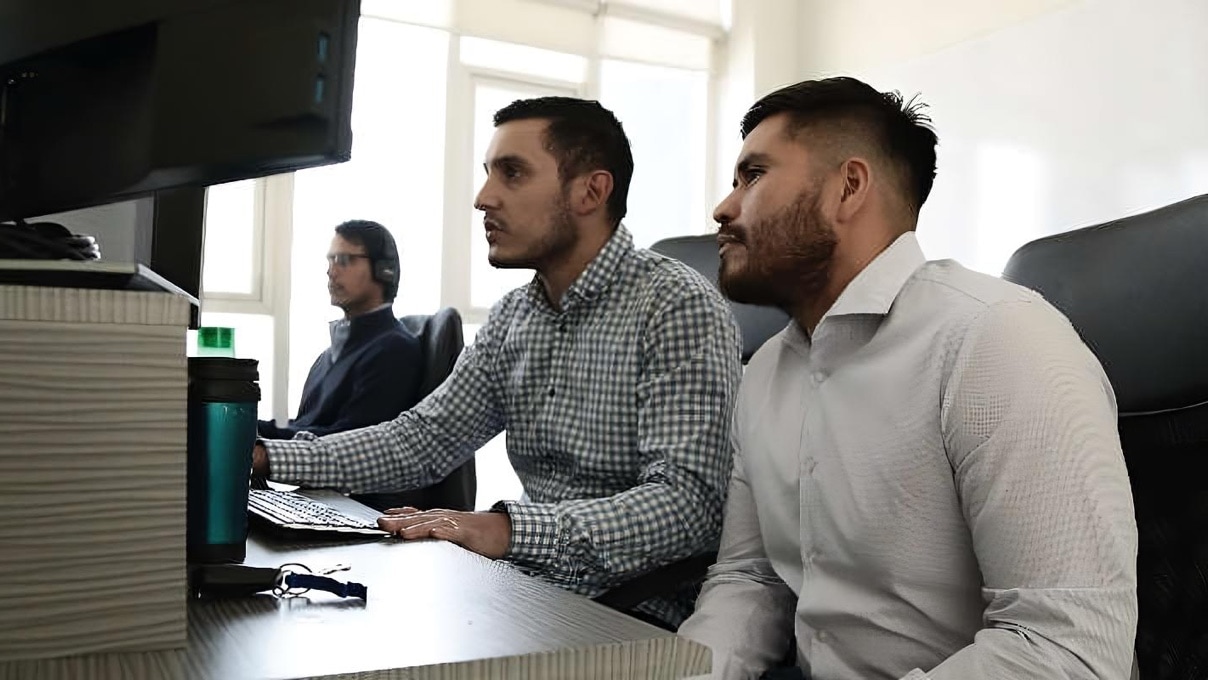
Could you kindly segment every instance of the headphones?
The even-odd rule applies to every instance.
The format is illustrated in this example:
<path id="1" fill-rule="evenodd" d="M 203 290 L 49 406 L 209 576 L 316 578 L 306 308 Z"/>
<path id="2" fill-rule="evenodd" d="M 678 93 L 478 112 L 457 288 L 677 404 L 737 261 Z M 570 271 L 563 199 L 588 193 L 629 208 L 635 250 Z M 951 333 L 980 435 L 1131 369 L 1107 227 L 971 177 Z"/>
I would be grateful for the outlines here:
<path id="1" fill-rule="evenodd" d="M 396 245 L 391 235 L 385 233 L 382 242 L 382 251 L 379 257 L 375 257 L 373 261 L 373 279 L 388 287 L 398 285 L 399 279 L 398 262 L 399 258 Z"/>

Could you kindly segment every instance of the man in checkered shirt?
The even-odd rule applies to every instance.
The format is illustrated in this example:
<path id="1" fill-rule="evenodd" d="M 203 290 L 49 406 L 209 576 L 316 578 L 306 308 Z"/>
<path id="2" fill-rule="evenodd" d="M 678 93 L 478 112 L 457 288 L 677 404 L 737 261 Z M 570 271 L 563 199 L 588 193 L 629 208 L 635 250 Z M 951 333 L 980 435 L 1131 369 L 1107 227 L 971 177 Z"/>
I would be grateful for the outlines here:
<path id="1" fill-rule="evenodd" d="M 558 97 L 516 101 L 495 114 L 496 130 L 485 160 L 487 178 L 474 203 L 482 212 L 492 266 L 536 269 L 534 281 L 505 295 L 445 383 L 414 408 L 381 425 L 319 438 L 302 434 L 293 441 L 266 441 L 255 448 L 255 471 L 282 482 L 363 492 L 422 487 L 442 480 L 502 430 L 506 430 L 509 457 L 525 490 L 523 500 L 499 502 L 490 512 L 396 510 L 379 520 L 382 527 L 408 539 L 432 538 L 452 541 L 488 557 L 508 560 L 525 571 L 591 597 L 647 571 L 717 547 L 726 486 L 731 467 L 730 416 L 741 372 L 739 333 L 728 306 L 709 281 L 680 263 L 636 247 L 622 224 L 633 163 L 628 140 L 615 116 L 595 102 Z M 690 612 L 690 596 L 645 602 L 639 609 L 673 626 Z"/>

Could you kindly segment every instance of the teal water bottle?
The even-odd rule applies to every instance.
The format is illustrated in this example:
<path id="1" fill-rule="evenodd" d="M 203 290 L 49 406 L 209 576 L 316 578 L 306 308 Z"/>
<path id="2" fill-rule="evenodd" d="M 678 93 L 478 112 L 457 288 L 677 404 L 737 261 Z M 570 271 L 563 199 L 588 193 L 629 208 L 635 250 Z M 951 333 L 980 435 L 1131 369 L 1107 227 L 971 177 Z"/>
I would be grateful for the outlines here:
<path id="1" fill-rule="evenodd" d="M 220 357 L 191 357 L 189 361 L 187 464 L 187 558 L 190 563 L 226 563 L 243 561 L 246 549 L 248 489 L 253 447 L 256 438 L 257 414 L 260 392 L 258 384 L 258 364 L 257 360 Z"/>

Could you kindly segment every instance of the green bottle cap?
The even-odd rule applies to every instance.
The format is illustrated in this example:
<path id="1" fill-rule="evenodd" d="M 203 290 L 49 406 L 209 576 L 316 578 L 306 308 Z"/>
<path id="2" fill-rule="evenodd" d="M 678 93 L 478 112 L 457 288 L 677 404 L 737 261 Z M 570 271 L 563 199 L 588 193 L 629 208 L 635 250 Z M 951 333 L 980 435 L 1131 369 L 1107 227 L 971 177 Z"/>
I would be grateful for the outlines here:
<path id="1" fill-rule="evenodd" d="M 197 335 L 198 355 L 203 356 L 235 357 L 234 338 L 234 329 L 227 327 L 200 327 Z"/>

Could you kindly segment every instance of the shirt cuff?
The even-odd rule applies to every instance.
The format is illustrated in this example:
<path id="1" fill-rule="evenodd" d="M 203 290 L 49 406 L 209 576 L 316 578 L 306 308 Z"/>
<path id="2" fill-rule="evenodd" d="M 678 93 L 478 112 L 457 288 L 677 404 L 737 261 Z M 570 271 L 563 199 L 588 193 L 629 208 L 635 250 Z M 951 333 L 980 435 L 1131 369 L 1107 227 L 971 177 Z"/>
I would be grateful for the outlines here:
<path id="1" fill-rule="evenodd" d="M 302 486 L 329 487 L 338 487 L 341 483 L 338 465 L 327 453 L 316 438 L 300 436 L 292 440 L 260 440 L 268 455 L 270 478 L 274 481 Z"/>
<path id="2" fill-rule="evenodd" d="M 524 566 L 547 567 L 558 554 L 557 545 L 558 520 L 555 508 L 552 504 L 542 504 L 522 503 L 514 501 L 501 501 L 492 506 L 492 511 L 505 512 L 510 516 L 511 526 L 509 545 L 503 558 Z"/>

